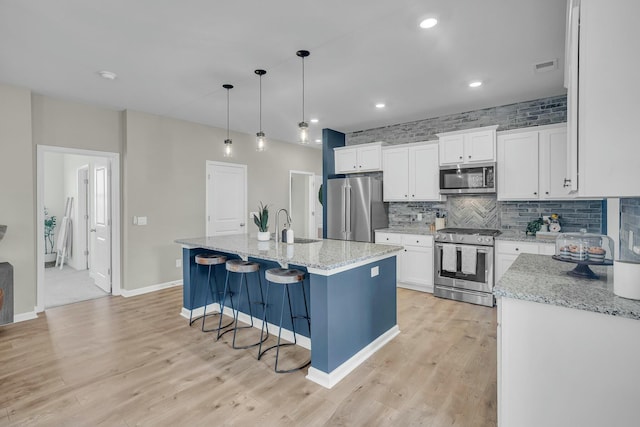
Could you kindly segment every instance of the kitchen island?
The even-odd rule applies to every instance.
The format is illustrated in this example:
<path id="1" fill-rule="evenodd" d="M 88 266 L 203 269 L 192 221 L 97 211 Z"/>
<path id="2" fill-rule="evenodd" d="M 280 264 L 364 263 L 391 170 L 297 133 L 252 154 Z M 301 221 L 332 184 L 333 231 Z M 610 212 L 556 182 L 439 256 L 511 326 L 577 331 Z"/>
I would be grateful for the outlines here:
<path id="1" fill-rule="evenodd" d="M 260 263 L 262 279 L 265 285 L 264 271 L 273 267 L 294 268 L 307 272 L 304 283 L 307 293 L 311 319 L 311 331 L 305 328 L 304 322 L 296 323 L 296 336 L 300 345 L 311 349 L 311 364 L 307 378 L 329 389 L 376 351 L 398 334 L 396 303 L 396 253 L 402 248 L 397 246 L 334 240 L 305 240 L 301 243 L 285 244 L 272 241 L 260 242 L 252 235 L 238 234 L 236 235 L 179 239 L 175 241 L 183 246 L 183 315 L 187 316 L 191 309 L 202 309 L 205 303 L 205 293 L 193 294 L 196 282 L 206 281 L 207 273 L 206 268 L 196 268 L 195 255 L 205 252 L 221 253 L 231 259 L 240 258 Z M 270 332 L 276 329 L 273 321 L 280 312 L 280 298 L 275 295 L 268 300 L 269 308 L 267 313 Z M 302 293 L 294 297 L 293 310 L 297 312 L 302 304 Z M 254 324 L 261 328 L 262 314 L 253 312 Z M 217 283 L 224 283 L 224 268 L 216 271 Z M 240 311 L 245 315 L 239 319 L 249 320 L 248 307 L 240 306 Z M 283 333 L 283 338 L 293 339 L 293 332 Z M 258 293 L 257 283 L 250 283 Z"/>
<path id="2" fill-rule="evenodd" d="M 613 267 L 591 266 L 592 270 L 601 277 L 598 281 L 566 275 L 576 264 L 554 260 L 546 255 L 520 254 L 494 288 L 498 309 L 497 341 L 498 345 L 498 426 L 623 426 L 638 425 L 640 410 L 637 400 L 640 388 L 640 302 L 616 296 L 613 292 Z"/>

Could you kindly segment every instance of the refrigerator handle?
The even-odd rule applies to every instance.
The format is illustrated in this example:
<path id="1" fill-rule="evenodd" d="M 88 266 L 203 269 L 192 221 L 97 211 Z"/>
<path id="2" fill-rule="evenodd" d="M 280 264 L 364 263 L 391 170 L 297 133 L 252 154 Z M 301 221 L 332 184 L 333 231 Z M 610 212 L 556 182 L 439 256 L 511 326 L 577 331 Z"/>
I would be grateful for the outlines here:
<path id="1" fill-rule="evenodd" d="M 351 225 L 350 221 L 351 217 L 351 187 L 346 185 L 345 190 L 345 230 L 347 233 L 351 233 Z"/>

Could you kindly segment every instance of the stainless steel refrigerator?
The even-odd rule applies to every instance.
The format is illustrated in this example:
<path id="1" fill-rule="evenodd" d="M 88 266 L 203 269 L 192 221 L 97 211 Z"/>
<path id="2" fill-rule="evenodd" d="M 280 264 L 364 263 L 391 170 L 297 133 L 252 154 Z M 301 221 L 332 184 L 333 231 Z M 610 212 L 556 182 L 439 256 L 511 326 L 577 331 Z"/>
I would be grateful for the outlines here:
<path id="1" fill-rule="evenodd" d="M 388 217 L 382 195 L 382 179 L 375 177 L 355 177 L 351 178 L 337 178 L 328 180 L 327 189 L 327 238 L 331 239 L 370 242 L 374 241 L 374 230 L 388 227 Z"/>

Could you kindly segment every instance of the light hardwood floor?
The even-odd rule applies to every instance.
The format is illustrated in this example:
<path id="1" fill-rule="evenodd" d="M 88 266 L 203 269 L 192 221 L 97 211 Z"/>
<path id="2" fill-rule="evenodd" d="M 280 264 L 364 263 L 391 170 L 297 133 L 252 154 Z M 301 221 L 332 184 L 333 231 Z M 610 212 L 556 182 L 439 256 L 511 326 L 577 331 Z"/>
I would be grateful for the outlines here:
<path id="1" fill-rule="evenodd" d="M 256 361 L 255 350 L 232 350 L 229 333 L 216 343 L 211 334 L 201 333 L 198 323 L 190 328 L 187 321 L 178 315 L 181 307 L 181 291 L 179 287 L 131 298 L 108 297 L 50 309 L 36 320 L 0 327 L 0 425 L 87 426 L 202 426 L 377 426 L 494 426 L 496 422 L 496 313 L 494 309 L 435 298 L 430 294 L 398 289 L 398 317 L 401 334 L 379 351 L 332 389 L 328 390 L 305 379 L 306 370 L 288 374 L 274 374 L 273 355 Z"/>

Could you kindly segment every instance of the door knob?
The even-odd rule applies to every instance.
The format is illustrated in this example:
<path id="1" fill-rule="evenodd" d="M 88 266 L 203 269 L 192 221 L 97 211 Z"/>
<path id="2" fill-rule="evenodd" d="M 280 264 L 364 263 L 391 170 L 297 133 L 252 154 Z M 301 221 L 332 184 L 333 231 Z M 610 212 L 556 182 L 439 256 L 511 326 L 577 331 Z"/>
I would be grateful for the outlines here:
<path id="1" fill-rule="evenodd" d="M 96 229 L 94 228 L 89 230 L 91 232 L 96 232 Z"/>
<path id="2" fill-rule="evenodd" d="M 240 226 L 243 227 L 245 226 L 245 223 L 240 223 Z"/>

